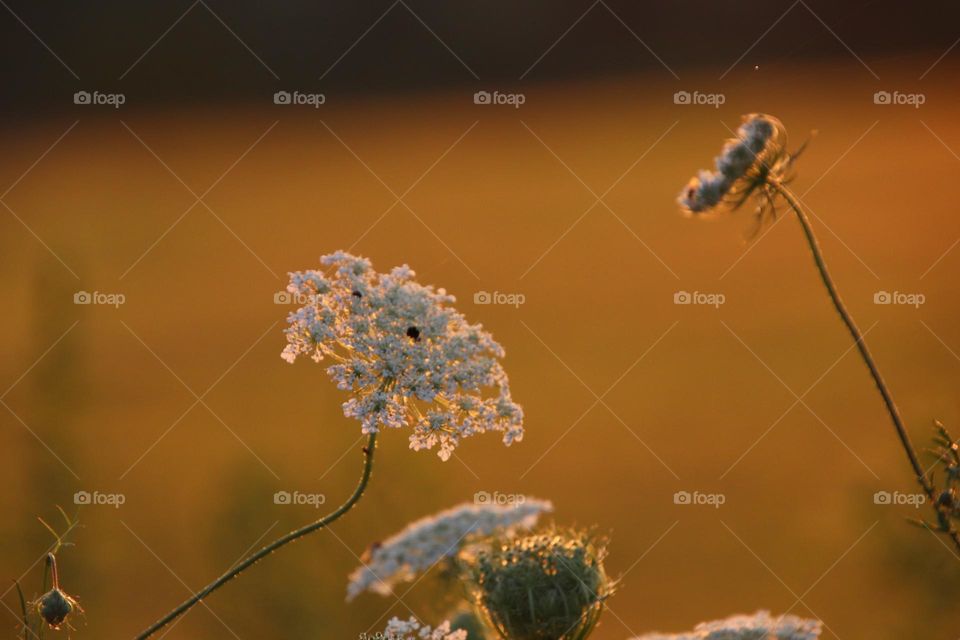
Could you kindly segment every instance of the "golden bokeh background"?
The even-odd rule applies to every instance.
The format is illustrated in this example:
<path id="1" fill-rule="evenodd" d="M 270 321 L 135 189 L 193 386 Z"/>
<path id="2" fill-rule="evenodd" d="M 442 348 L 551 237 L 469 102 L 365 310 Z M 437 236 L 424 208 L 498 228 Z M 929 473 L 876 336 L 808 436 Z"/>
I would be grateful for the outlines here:
<path id="1" fill-rule="evenodd" d="M 941 541 L 905 521 L 928 511 L 874 504 L 875 491 L 915 492 L 909 468 L 871 381 L 821 286 L 796 220 L 788 215 L 749 241 L 750 210 L 707 223 L 683 218 L 675 196 L 696 169 L 707 168 L 743 112 L 763 111 L 783 119 L 796 146 L 816 129 L 793 184 L 808 206 L 841 292 L 864 330 L 918 445 L 927 444 L 935 417 L 960 430 L 960 332 L 956 283 L 960 229 L 954 186 L 960 171 L 955 55 L 918 82 L 939 51 L 904 58 L 872 58 L 880 83 L 852 56 L 756 68 L 748 58 L 719 86 L 714 72 L 685 72 L 681 84 L 662 71 L 523 85 L 523 107 L 474 105 L 470 91 L 457 89 L 331 99 L 320 110 L 249 103 L 90 112 L 16 119 L 4 128 L 2 244 L 2 384 L 0 574 L 36 594 L 41 556 L 52 539 L 34 517 L 55 521 L 58 503 L 73 514 L 76 490 L 124 494 L 122 507 L 86 506 L 61 560 L 62 583 L 86 608 L 72 638 L 129 638 L 259 544 L 316 517 L 350 494 L 360 470 L 359 426 L 341 415 L 342 393 L 310 362 L 287 365 L 279 357 L 286 306 L 273 303 L 288 271 L 315 267 L 319 255 L 349 247 L 382 269 L 408 262 L 422 281 L 448 288 L 469 320 L 483 323 L 505 347 L 513 392 L 527 413 L 525 440 L 506 450 L 495 435 L 468 439 L 450 462 L 408 449 L 404 432 L 384 433 L 367 495 L 347 517 L 261 563 L 179 621 L 166 638 L 349 638 L 382 629 L 391 614 L 437 620 L 450 603 L 429 577 L 391 598 L 368 595 L 344 604 L 346 578 L 367 546 L 415 519 L 487 491 L 550 498 L 558 523 L 594 525 L 611 536 L 608 570 L 623 579 L 593 638 L 615 640 L 655 630 L 680 631 L 704 620 L 762 608 L 824 619 L 827 638 L 955 637 L 960 561 Z M 722 108 L 674 105 L 671 95 L 683 87 L 725 93 Z M 277 490 L 324 493 L 322 510 L 272 503 Z M 877 89 L 924 93 L 921 109 L 872 102 Z M 674 504 L 675 491 L 724 494 L 721 508 Z M 673 304 L 676 291 L 723 293 L 721 307 Z M 80 290 L 124 294 L 122 307 L 73 304 Z M 921 307 L 873 304 L 877 291 L 922 293 Z M 473 304 L 478 291 L 523 294 L 523 306 Z M 4 608 L 0 620 L 11 636 L 18 620 Z M 8 589 L 2 601 L 15 611 L 15 594 Z"/>

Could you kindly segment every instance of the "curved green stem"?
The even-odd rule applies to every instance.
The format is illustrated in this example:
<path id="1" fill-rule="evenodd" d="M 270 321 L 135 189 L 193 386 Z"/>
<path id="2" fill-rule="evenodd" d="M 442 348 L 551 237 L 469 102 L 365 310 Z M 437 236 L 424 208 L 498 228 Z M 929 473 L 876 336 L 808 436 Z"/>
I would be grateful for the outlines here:
<path id="1" fill-rule="evenodd" d="M 780 182 L 771 181 L 771 185 L 785 200 L 795 212 L 803 230 L 817 268 L 834 306 L 855 342 L 856 346 L 872 377 L 879 391 L 916 478 L 933 507 L 939 515 L 935 490 L 921 464 L 910 439 L 898 409 L 860 330 L 842 300 L 830 275 L 809 218 L 802 208 L 796 196 Z M 951 527 L 946 533 L 960 552 L 960 535 Z"/>
<path id="2" fill-rule="evenodd" d="M 137 636 L 134 640 L 143 640 L 151 636 L 172 621 L 182 615 L 209 595 L 259 561 L 285 545 L 327 526 L 348 512 L 361 498 L 371 476 L 375 446 L 376 434 L 372 433 L 369 437 L 363 450 L 365 462 L 359 482 L 351 496 L 339 507 L 327 516 L 284 535 L 246 558 L 163 617 Z"/>

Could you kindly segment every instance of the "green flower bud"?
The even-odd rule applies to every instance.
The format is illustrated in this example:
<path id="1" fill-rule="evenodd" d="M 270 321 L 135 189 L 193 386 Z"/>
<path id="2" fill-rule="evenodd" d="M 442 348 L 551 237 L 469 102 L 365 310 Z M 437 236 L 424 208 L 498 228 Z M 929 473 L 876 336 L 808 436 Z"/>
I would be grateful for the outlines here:
<path id="1" fill-rule="evenodd" d="M 606 554 L 606 543 L 584 532 L 570 531 L 551 531 L 544 533 L 493 542 L 489 547 L 477 549 L 471 559 L 467 560 L 472 582 L 472 595 L 478 611 L 492 628 L 507 640 L 582 640 L 589 635 L 597 623 L 606 599 L 614 591 L 603 565 Z"/>

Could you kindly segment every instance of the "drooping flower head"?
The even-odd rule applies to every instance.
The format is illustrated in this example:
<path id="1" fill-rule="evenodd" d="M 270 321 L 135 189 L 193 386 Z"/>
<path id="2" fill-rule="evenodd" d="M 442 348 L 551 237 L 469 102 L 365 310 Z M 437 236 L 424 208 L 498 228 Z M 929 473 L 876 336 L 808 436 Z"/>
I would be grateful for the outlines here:
<path id="1" fill-rule="evenodd" d="M 416 618 L 412 617 L 405 621 L 394 616 L 388 623 L 383 633 L 384 640 L 467 640 L 467 632 L 463 630 L 451 631 L 451 622 L 445 621 L 434 629 L 427 625 L 422 625 Z"/>
<path id="2" fill-rule="evenodd" d="M 759 611 L 752 615 L 738 615 L 722 620 L 698 624 L 692 632 L 671 635 L 655 633 L 645 635 L 633 640 L 816 640 L 822 632 L 822 623 L 816 620 L 804 619 L 791 615 L 772 617 L 768 611 Z"/>
<path id="3" fill-rule="evenodd" d="M 767 187 L 771 179 L 782 179 L 796 154 L 792 155 L 786 152 L 787 137 L 785 128 L 777 118 L 764 114 L 750 114 L 744 116 L 735 138 L 730 139 L 725 143 L 721 155 L 715 158 L 715 171 L 702 171 L 690 181 L 679 196 L 678 201 L 683 211 L 690 215 L 699 216 L 736 209 L 752 195 L 767 198 L 767 202 L 761 201 L 761 206 L 767 205 L 772 196 Z"/>
<path id="4" fill-rule="evenodd" d="M 501 637 L 513 640 L 582 640 L 588 637 L 598 622 L 606 600 L 613 593 L 613 584 L 605 572 L 606 542 L 586 532 L 572 531 L 550 531 L 543 533 L 515 537 L 496 542 L 486 547 L 478 547 L 473 557 L 467 561 L 470 570 L 471 592 L 475 607 L 490 627 L 496 629 Z"/>
<path id="5" fill-rule="evenodd" d="M 446 461 L 463 438 L 488 431 L 499 431 L 506 445 L 523 438 L 523 411 L 511 398 L 508 379 L 499 361 L 505 355 L 502 347 L 478 324 L 471 324 L 450 305 L 456 300 L 444 290 L 415 283 L 413 271 L 405 264 L 384 275 L 375 271 L 369 260 L 340 251 L 323 257 L 320 262 L 333 272 L 329 275 L 317 270 L 291 273 L 287 290 L 304 304 L 288 316 L 287 345 L 281 356 L 291 363 L 299 356 L 307 356 L 318 362 L 328 357 L 333 363 L 326 370 L 339 387 L 352 393 L 343 406 L 345 416 L 359 419 L 364 433 L 376 433 L 383 427 L 413 426 L 409 446 L 415 450 L 439 447 L 439 456 Z"/>
<path id="6" fill-rule="evenodd" d="M 51 629 L 58 629 L 65 624 L 69 625 L 67 619 L 75 612 L 83 612 L 77 600 L 61 589 L 55 553 L 47 553 L 46 559 L 47 567 L 51 581 L 51 589 L 36 600 L 33 604 L 37 614 L 43 622 Z"/>
<path id="7" fill-rule="evenodd" d="M 60 589 L 55 587 L 39 598 L 36 603 L 37 612 L 43 621 L 51 628 L 55 629 L 59 628 L 78 607 L 76 600 Z"/>
<path id="8" fill-rule="evenodd" d="M 462 548 L 478 537 L 529 528 L 535 525 L 540 515 L 554 510 L 551 502 L 526 497 L 512 505 L 479 504 L 465 503 L 411 523 L 401 531 L 371 548 L 368 559 L 350 575 L 346 599 L 351 600 L 362 592 L 369 590 L 384 595 L 390 595 L 395 584 L 415 579 L 418 575 L 442 560 L 455 557 Z"/>

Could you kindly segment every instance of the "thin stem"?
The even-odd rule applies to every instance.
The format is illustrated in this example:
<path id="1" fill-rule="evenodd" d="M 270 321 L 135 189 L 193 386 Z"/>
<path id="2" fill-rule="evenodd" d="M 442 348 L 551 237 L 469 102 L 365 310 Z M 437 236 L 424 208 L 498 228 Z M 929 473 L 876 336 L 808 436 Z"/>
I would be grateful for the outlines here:
<path id="1" fill-rule="evenodd" d="M 364 456 L 364 465 L 360 479 L 352 495 L 339 507 L 327 516 L 284 535 L 246 558 L 163 617 L 137 636 L 134 640 L 143 640 L 151 636 L 172 621 L 182 615 L 209 595 L 259 561 L 285 545 L 327 526 L 348 512 L 361 498 L 371 476 L 374 456 L 376 433 L 371 433 L 363 450 Z"/>
<path id="2" fill-rule="evenodd" d="M 809 218 L 802 208 L 796 196 L 780 182 L 770 181 L 771 185 L 786 201 L 794 211 L 802 227 L 821 278 L 837 311 L 854 340 L 857 348 L 871 375 L 880 393 L 917 480 L 933 507 L 939 515 L 935 490 L 921 464 L 910 439 L 898 409 L 860 330 L 844 304 L 829 273 L 818 241 L 815 235 Z M 960 552 L 960 535 L 951 527 L 946 533 Z"/>

